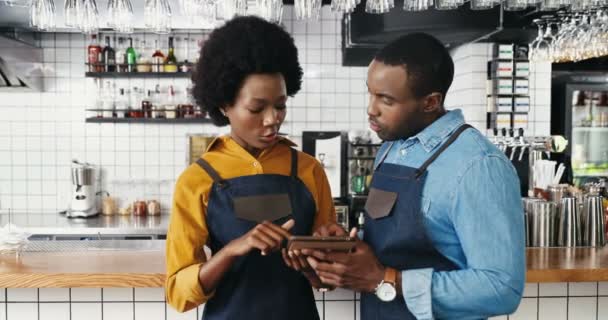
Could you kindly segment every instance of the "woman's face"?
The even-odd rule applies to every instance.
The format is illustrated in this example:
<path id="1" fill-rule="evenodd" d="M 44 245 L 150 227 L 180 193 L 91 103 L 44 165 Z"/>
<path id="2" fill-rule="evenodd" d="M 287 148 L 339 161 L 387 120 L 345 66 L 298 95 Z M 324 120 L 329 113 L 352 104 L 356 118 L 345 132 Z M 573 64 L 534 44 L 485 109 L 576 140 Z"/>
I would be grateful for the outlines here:
<path id="1" fill-rule="evenodd" d="M 224 109 L 226 115 L 230 122 L 232 138 L 250 153 L 256 157 L 261 151 L 274 145 L 278 140 L 278 134 L 280 127 L 284 120 L 286 115 L 286 105 L 287 97 L 285 81 L 281 73 L 274 74 L 253 74 L 246 77 L 237 95 L 234 105 L 228 106 Z"/>

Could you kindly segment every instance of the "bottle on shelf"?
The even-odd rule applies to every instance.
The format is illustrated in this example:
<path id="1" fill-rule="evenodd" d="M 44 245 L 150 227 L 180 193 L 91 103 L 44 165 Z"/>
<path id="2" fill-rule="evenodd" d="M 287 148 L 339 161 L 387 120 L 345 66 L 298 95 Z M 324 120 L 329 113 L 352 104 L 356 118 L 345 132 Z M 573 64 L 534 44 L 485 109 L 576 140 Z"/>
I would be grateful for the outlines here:
<path id="1" fill-rule="evenodd" d="M 128 38 L 129 42 L 129 46 L 126 51 L 127 63 L 127 72 L 136 72 L 137 59 L 137 55 L 135 50 L 133 47 L 133 39 L 130 37 Z"/>
<path id="2" fill-rule="evenodd" d="M 96 33 L 91 36 L 91 42 L 87 49 L 87 60 L 89 67 L 89 72 L 103 72 L 103 65 L 100 65 L 100 61 L 102 50 L 99 44 Z"/>
<path id="3" fill-rule="evenodd" d="M 120 118 L 124 118 L 129 116 L 129 112 L 128 99 L 126 95 L 125 94 L 125 90 L 124 88 L 120 88 L 118 97 L 117 97 L 116 101 L 116 105 L 117 117 Z"/>
<path id="4" fill-rule="evenodd" d="M 152 101 L 151 90 L 147 90 L 147 95 L 146 97 L 142 99 L 141 106 L 142 113 L 144 118 L 152 118 Z"/>
<path id="5" fill-rule="evenodd" d="M 164 72 L 163 64 L 164 64 L 165 57 L 163 53 L 161 51 L 158 42 L 158 40 L 155 40 L 155 50 L 152 56 L 152 72 Z"/>
<path id="6" fill-rule="evenodd" d="M 174 119 L 178 117 L 177 107 L 175 101 L 175 94 L 173 86 L 169 86 L 167 93 L 167 94 L 164 105 L 165 115 L 167 119 Z"/>
<path id="7" fill-rule="evenodd" d="M 177 60 L 174 52 L 173 37 L 169 37 L 169 48 L 167 57 L 165 58 L 164 65 L 164 72 L 168 72 L 173 73 L 177 72 L 178 70 Z"/>
<path id="8" fill-rule="evenodd" d="M 127 70 L 126 50 L 124 46 L 124 40 L 123 36 L 118 38 L 118 43 L 116 46 L 116 51 L 115 55 L 116 59 L 116 72 L 126 72 Z"/>
<path id="9" fill-rule="evenodd" d="M 115 72 L 116 70 L 115 50 L 111 46 L 110 41 L 110 37 L 106 35 L 105 40 L 106 45 L 103 49 L 102 53 L 102 57 L 105 69 L 103 70 L 106 72 Z"/>
<path id="10" fill-rule="evenodd" d="M 137 72 L 151 72 L 152 68 L 151 67 L 151 60 L 148 56 L 146 47 L 146 43 L 143 39 L 139 44 L 137 54 Z"/>

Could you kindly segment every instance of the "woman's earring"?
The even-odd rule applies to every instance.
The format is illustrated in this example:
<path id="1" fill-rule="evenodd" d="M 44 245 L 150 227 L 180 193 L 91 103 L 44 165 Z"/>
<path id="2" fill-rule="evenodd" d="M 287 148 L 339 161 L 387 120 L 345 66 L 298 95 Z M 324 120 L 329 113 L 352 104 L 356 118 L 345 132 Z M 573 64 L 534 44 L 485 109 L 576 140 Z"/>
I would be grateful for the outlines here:
<path id="1" fill-rule="evenodd" d="M 225 117 L 226 117 L 226 113 L 224 109 L 220 109 L 221 114 Z"/>

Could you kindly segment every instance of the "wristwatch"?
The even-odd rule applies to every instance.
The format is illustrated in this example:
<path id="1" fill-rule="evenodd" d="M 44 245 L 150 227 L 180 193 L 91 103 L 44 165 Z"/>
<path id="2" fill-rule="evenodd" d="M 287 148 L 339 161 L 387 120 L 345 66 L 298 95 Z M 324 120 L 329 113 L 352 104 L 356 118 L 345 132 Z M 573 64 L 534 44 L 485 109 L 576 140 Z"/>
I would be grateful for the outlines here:
<path id="1" fill-rule="evenodd" d="M 384 302 L 388 302 L 392 301 L 396 298 L 397 294 L 396 288 L 397 270 L 396 270 L 387 266 L 385 270 L 384 278 L 378 285 L 375 290 L 375 294 L 380 300 Z"/>

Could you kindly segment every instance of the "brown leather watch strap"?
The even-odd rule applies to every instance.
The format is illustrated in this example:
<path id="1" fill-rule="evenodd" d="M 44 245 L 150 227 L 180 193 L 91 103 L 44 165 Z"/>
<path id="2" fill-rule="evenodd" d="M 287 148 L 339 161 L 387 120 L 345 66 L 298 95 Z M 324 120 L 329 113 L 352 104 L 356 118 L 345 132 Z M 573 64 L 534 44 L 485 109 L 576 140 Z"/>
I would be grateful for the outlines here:
<path id="1" fill-rule="evenodd" d="M 392 284 L 394 286 L 396 286 L 397 278 L 397 270 L 393 268 L 389 267 L 386 267 L 384 277 L 384 282 Z"/>

